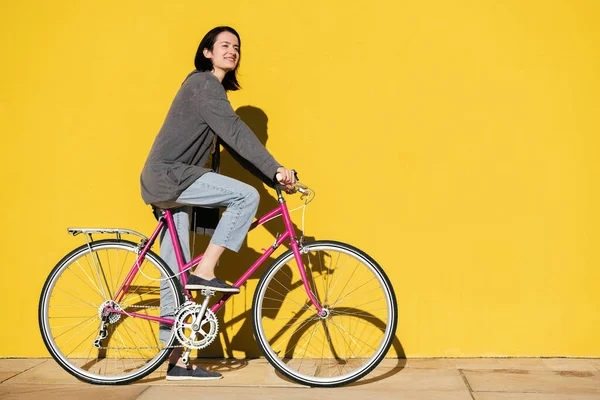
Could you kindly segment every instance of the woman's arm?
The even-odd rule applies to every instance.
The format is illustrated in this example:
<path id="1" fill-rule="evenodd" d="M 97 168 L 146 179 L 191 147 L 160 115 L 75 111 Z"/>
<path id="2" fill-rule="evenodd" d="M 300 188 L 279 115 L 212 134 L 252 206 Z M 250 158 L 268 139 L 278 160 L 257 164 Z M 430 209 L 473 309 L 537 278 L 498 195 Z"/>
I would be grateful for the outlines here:
<path id="1" fill-rule="evenodd" d="M 278 169 L 282 167 L 265 148 L 250 129 L 239 117 L 234 111 L 229 102 L 226 98 L 214 97 L 204 97 L 200 99 L 199 112 L 204 120 L 223 142 L 240 156 L 246 160 L 259 170 L 266 176 L 274 180 Z"/>

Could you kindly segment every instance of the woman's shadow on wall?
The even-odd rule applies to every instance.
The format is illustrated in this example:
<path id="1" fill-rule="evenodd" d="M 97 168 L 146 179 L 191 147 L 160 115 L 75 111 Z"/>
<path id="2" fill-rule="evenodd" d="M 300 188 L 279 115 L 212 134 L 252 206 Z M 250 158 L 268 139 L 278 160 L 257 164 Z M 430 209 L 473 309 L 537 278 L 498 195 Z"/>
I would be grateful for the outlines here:
<path id="1" fill-rule="evenodd" d="M 254 338 L 252 324 L 252 299 L 248 293 L 241 292 L 238 302 L 242 300 L 244 311 L 230 319 L 220 327 L 222 342 L 217 340 L 206 349 L 199 351 L 198 357 L 207 358 L 234 358 L 234 351 L 242 352 L 246 358 L 255 358 L 263 355 Z M 233 177 L 256 188 L 260 196 L 260 201 L 257 213 L 257 218 L 276 208 L 278 204 L 274 190 L 266 188 L 263 184 L 271 180 L 229 148 L 220 153 L 220 173 L 227 176 Z M 234 283 L 262 254 L 249 247 L 246 240 L 238 253 L 225 252 L 220 261 L 224 267 L 217 270 L 218 275 Z M 268 141 L 268 117 L 264 111 L 259 108 L 251 106 L 242 106 L 235 111 L 254 133 L 261 143 L 266 146 Z M 271 235 L 274 241 L 277 235 L 283 233 L 285 228 L 282 221 L 278 219 L 262 225 Z M 205 236 L 193 234 L 192 242 L 196 243 L 192 257 L 196 256 L 204 250 L 210 239 Z M 255 281 L 249 286 L 254 288 L 258 280 L 268 267 L 277 258 L 273 256 L 266 260 L 250 279 Z M 405 352 L 399 340 L 396 336 L 392 346 L 399 358 L 396 367 L 404 367 Z M 241 323 L 242 325 L 232 338 L 229 332 L 233 326 L 237 326 Z M 239 304 L 235 304 L 236 295 L 224 307 L 235 305 L 235 309 L 239 309 Z M 383 375 L 363 381 L 367 382 L 376 379 L 382 379 L 390 375 L 390 371 Z M 305 236 L 304 241 L 309 242 L 317 239 L 311 236 Z M 297 234 L 302 234 L 301 230 L 294 223 L 294 228 Z M 273 254 L 279 255 L 283 252 L 279 250 Z M 265 242 L 265 247 L 271 244 Z"/>
<path id="2" fill-rule="evenodd" d="M 198 357 L 234 358 L 234 351 L 243 353 L 246 358 L 259 358 L 262 354 L 254 338 L 252 324 L 252 293 L 247 293 L 243 290 L 240 294 L 231 298 L 220 313 L 226 314 L 226 307 L 234 307 L 239 310 L 239 301 L 243 302 L 243 312 L 234 316 L 219 327 L 222 343 L 216 341 L 207 348 L 199 351 Z M 234 151 L 221 142 L 225 151 L 220 151 L 220 173 L 234 178 L 250 185 L 257 189 L 260 197 L 260 201 L 256 217 L 260 217 L 279 206 L 274 190 L 266 187 L 263 183 L 270 182 L 271 178 L 265 176 L 262 172 L 251 165 Z M 263 254 L 248 246 L 246 238 L 238 253 L 225 252 L 218 263 L 224 267 L 217 269 L 217 275 L 233 283 Z M 260 142 L 266 146 L 268 141 L 268 118 L 262 109 L 251 106 L 242 106 L 235 111 L 238 115 L 254 133 Z M 279 249 L 272 256 L 265 260 L 249 280 L 245 287 L 254 288 L 262 275 L 265 271 L 283 251 Z M 275 241 L 276 235 L 284 233 L 285 227 L 281 218 L 263 224 L 259 229 L 266 229 Z M 205 236 L 192 234 L 192 238 L 194 257 L 201 253 L 211 239 Z M 232 326 L 236 326 L 242 325 L 233 337 L 229 333 Z M 311 242 L 316 238 L 308 236 L 303 239 Z M 301 234 L 300 229 L 294 224 L 297 234 Z M 269 242 L 261 245 L 265 248 L 273 243 Z M 287 248 L 289 243 L 284 243 L 282 247 Z"/>

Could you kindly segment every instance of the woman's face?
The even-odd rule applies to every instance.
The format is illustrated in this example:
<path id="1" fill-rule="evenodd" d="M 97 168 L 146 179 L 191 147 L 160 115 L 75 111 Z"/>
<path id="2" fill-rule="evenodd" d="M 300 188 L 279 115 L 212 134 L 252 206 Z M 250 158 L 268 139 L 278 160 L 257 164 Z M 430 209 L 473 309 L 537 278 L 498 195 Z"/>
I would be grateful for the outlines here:
<path id="1" fill-rule="evenodd" d="M 204 56 L 211 60 L 214 69 L 220 69 L 226 73 L 235 69 L 239 63 L 240 49 L 238 38 L 232 32 L 224 31 L 217 35 L 217 37 L 213 46 L 213 50 L 204 49 Z"/>

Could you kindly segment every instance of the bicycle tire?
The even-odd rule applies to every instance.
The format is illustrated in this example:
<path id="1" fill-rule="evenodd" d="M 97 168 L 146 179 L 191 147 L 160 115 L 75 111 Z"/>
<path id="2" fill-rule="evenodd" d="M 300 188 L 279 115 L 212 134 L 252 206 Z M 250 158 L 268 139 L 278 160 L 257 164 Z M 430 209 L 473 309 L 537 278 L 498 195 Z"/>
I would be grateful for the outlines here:
<path id="1" fill-rule="evenodd" d="M 156 370 L 167 358 L 176 339 L 172 328 L 163 326 L 162 336 L 169 338 L 161 342 L 157 337 L 161 328 L 159 323 L 114 312 L 114 322 L 108 324 L 107 337 L 102 341 L 103 345 L 100 349 L 93 347 L 94 335 L 100 323 L 99 309 L 111 296 L 122 282 L 119 278 L 133 266 L 137 257 L 138 245 L 127 240 L 107 239 L 96 241 L 80 246 L 69 253 L 53 268 L 44 285 L 41 293 L 38 312 L 38 321 L 44 344 L 55 361 L 69 373 L 79 379 L 93 384 L 108 385 L 126 384 L 142 378 Z M 138 273 L 120 304 L 125 312 L 146 312 L 149 316 L 160 312 L 160 284 L 156 283 L 155 278 L 162 278 L 167 296 L 171 296 L 173 313 L 182 303 L 181 285 L 161 258 L 152 251 L 148 251 L 139 268 L 147 275 Z M 69 344 L 76 337 L 85 337 L 79 345 Z M 65 325 L 52 325 L 59 320 L 76 321 Z M 135 352 L 136 359 L 130 355 L 130 349 Z M 116 260 L 111 261 L 111 254 L 116 254 Z M 121 253 L 124 261 L 118 259 Z M 94 282 L 96 273 L 98 280 Z M 116 270 L 120 269 L 118 277 Z"/>
<path id="2" fill-rule="evenodd" d="M 335 387 L 349 384 L 363 377 L 373 370 L 386 355 L 394 339 L 398 314 L 396 298 L 392 285 L 382 268 L 366 253 L 350 245 L 335 241 L 321 240 L 304 244 L 301 251 L 311 290 L 329 312 L 329 317 L 320 318 L 315 307 L 311 305 L 299 275 L 293 252 L 289 250 L 276 259 L 261 277 L 255 292 L 253 303 L 253 327 L 256 340 L 266 358 L 277 371 L 295 382 L 313 387 Z M 358 270 L 369 279 L 367 284 L 357 284 L 353 277 Z M 307 355 L 310 343 L 321 335 L 323 339 L 311 348 L 311 353 Z M 348 259 L 358 262 L 349 276 L 351 267 L 346 267 Z M 347 278 L 344 288 L 336 292 L 339 283 L 344 281 L 341 277 Z M 383 295 L 382 300 L 370 300 L 370 296 Z M 331 256 L 331 261 L 327 267 L 325 255 Z M 363 354 L 363 347 L 368 351 L 372 350 L 374 354 Z M 341 258 L 347 258 L 343 267 L 339 263 Z M 291 312 L 292 317 L 285 316 L 286 310 Z M 362 325 L 361 333 L 354 329 Z M 342 304 L 353 299 L 353 304 Z M 353 291 L 345 289 L 350 284 Z M 319 359 L 319 345 L 322 351 Z M 300 346 L 303 337 L 306 341 Z M 334 255 L 337 259 L 334 266 Z M 277 320 L 288 322 L 283 324 Z"/>

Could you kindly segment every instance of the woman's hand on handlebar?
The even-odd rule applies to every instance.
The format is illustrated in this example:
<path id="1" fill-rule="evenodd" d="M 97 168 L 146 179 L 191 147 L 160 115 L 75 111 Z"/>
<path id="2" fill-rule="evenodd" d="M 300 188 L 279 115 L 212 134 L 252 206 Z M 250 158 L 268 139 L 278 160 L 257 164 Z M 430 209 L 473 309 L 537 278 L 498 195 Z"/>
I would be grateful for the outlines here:
<path id="1" fill-rule="evenodd" d="M 294 185 L 296 181 L 295 171 L 287 169 L 283 167 L 279 167 L 276 174 L 276 178 L 278 182 L 286 187 L 286 192 L 290 192 L 294 190 Z"/>

